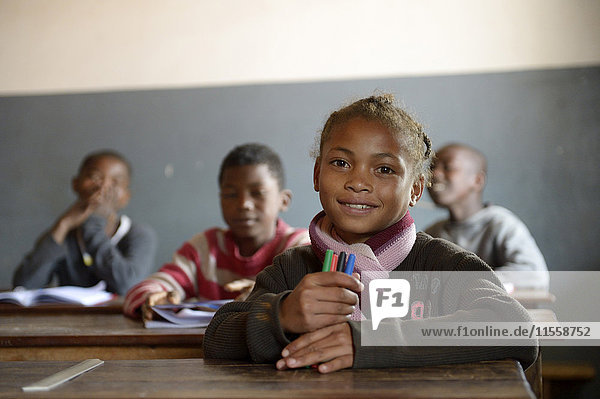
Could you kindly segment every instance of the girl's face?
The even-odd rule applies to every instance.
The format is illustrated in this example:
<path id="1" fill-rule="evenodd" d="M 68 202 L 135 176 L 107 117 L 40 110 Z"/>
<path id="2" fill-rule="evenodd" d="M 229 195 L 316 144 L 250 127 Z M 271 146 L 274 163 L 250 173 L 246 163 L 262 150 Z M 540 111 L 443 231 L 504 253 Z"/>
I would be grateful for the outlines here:
<path id="1" fill-rule="evenodd" d="M 359 118 L 355 118 L 333 129 L 328 140 L 323 145 L 320 157 L 316 160 L 314 170 L 314 189 L 318 191 L 323 208 L 333 224 L 336 233 L 348 244 L 365 241 L 375 234 L 398 222 L 405 214 L 409 206 L 413 206 L 423 193 L 423 180 L 413 177 L 413 163 L 403 145 L 392 132 L 380 123 Z"/>

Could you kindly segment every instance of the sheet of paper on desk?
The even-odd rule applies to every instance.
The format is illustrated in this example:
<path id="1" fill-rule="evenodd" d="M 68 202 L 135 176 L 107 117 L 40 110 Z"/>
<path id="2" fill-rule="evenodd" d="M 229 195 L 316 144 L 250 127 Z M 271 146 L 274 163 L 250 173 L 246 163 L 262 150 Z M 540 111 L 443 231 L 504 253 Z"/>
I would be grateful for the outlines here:
<path id="1" fill-rule="evenodd" d="M 17 304 L 23 306 L 30 306 L 43 304 L 56 303 L 76 304 L 88 306 L 95 305 L 109 301 L 114 298 L 114 294 L 106 291 L 106 283 L 102 281 L 95 286 L 91 287 L 63 286 L 32 290 L 16 289 L 12 291 L 0 293 L 0 302 Z"/>
<path id="2" fill-rule="evenodd" d="M 216 301 L 210 301 L 190 303 L 184 303 L 176 305 L 157 305 L 152 307 L 155 313 L 165 320 L 151 320 L 144 323 L 146 328 L 196 328 L 207 327 L 217 309 L 224 304 L 232 300 L 218 300 Z"/>

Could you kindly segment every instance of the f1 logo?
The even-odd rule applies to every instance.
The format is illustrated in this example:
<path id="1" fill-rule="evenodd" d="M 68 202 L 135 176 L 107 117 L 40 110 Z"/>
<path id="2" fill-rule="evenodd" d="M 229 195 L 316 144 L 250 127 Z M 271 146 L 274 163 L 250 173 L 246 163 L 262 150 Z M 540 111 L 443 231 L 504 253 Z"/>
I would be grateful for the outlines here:
<path id="1" fill-rule="evenodd" d="M 410 283 L 404 279 L 375 279 L 370 281 L 369 286 L 369 292 L 372 320 L 372 329 L 376 331 L 381 321 L 386 318 L 403 317 L 408 315 L 410 295 Z"/>

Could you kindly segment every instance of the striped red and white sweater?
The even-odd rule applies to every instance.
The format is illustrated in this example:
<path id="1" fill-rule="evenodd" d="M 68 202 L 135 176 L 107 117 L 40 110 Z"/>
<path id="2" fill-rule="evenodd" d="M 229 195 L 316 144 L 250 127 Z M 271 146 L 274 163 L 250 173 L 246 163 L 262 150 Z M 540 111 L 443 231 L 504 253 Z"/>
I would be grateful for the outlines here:
<path id="1" fill-rule="evenodd" d="M 254 279 L 256 275 L 267 266 L 271 265 L 274 257 L 289 248 L 310 243 L 307 229 L 291 227 L 279 218 L 274 238 L 263 246 L 253 255 L 249 257 L 241 256 L 230 231 L 222 228 L 212 228 L 196 235 L 184 244 L 173 256 L 172 262 L 166 264 L 157 272 L 153 274 L 130 289 L 126 295 L 123 310 L 126 315 L 135 316 L 149 294 L 164 291 L 177 291 L 183 299 L 195 297 L 200 300 L 233 299 L 240 293 L 224 291 L 223 285 L 239 279 Z"/>

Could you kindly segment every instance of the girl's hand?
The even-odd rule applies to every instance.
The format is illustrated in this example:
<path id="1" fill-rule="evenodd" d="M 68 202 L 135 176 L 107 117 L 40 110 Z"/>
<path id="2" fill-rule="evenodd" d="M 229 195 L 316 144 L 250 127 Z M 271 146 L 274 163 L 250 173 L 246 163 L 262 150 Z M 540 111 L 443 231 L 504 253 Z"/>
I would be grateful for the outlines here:
<path id="1" fill-rule="evenodd" d="M 276 364 L 277 369 L 282 370 L 290 368 L 296 368 L 314 365 L 318 365 L 317 369 L 321 373 L 328 373 L 342 369 L 352 367 L 354 359 L 354 350 L 351 330 L 348 323 L 341 323 L 317 330 L 313 332 L 304 334 L 285 347 L 282 352 L 282 358 Z"/>
<path id="2" fill-rule="evenodd" d="M 145 321 L 153 319 L 154 313 L 151 307 L 156 305 L 167 304 L 178 304 L 182 301 L 179 295 L 176 291 L 172 291 L 168 292 L 164 291 L 150 294 L 146 299 L 142 307 L 141 311 L 143 320 Z"/>
<path id="3" fill-rule="evenodd" d="M 363 290 L 363 285 L 356 277 L 336 272 L 318 272 L 306 275 L 296 287 L 282 302 L 279 312 L 280 323 L 284 331 L 294 333 L 304 333 L 314 331 L 318 329 L 348 321 L 359 301 L 358 293 Z"/>

